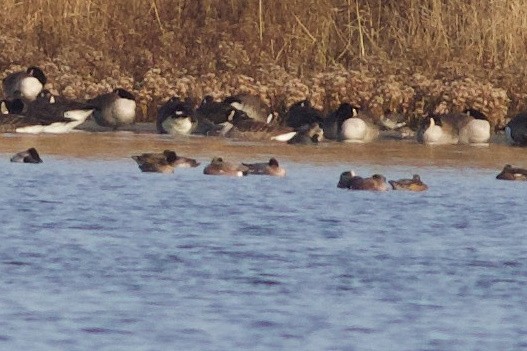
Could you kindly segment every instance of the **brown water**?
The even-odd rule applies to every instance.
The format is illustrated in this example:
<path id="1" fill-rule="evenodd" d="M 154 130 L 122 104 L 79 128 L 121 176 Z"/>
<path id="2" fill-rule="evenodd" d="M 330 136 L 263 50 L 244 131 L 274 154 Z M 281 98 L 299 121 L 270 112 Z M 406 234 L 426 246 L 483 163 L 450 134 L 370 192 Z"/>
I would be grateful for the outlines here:
<path id="1" fill-rule="evenodd" d="M 110 132 L 91 132 L 79 131 L 75 133 L 54 135 L 50 134 L 31 135 L 16 134 L 0 137 L 0 153 L 14 153 L 29 147 L 35 147 L 43 154 L 88 158 L 113 159 L 127 157 L 137 153 L 161 151 L 165 149 L 172 149 L 181 155 L 207 160 L 217 155 L 236 161 L 243 161 L 249 159 L 275 157 L 303 163 L 324 164 L 341 164 L 345 166 L 364 163 L 370 164 L 452 167 L 470 167 L 500 169 L 507 163 L 519 166 L 527 166 L 527 152 L 521 148 L 511 147 L 500 141 L 483 147 L 460 145 L 432 146 L 419 144 L 415 141 L 383 140 L 366 144 L 355 144 L 331 142 L 325 142 L 315 146 L 301 146 L 275 142 L 251 142 L 225 139 L 218 137 L 177 137 L 155 134 L 151 124 L 140 124 L 132 131 Z"/>

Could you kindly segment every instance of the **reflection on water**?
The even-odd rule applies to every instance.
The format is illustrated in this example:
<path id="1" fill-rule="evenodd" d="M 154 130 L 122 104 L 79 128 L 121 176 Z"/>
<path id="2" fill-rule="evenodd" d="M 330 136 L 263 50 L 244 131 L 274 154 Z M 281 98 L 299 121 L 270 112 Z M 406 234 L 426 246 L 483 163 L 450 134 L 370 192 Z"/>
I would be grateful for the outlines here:
<path id="1" fill-rule="evenodd" d="M 526 183 L 498 181 L 494 177 L 505 162 L 527 166 L 522 150 L 494 144 L 487 148 L 459 147 L 427 147 L 411 143 L 384 142 L 367 145 L 326 144 L 314 148 L 271 144 L 246 144 L 210 139 L 172 139 L 154 135 L 82 133 L 62 136 L 13 136 L 1 138 L 0 209 L 3 220 L 0 254 L 0 348 L 8 350 L 250 350 L 518 350 L 527 348 L 527 317 L 523 311 L 527 298 L 526 240 L 523 221 Z M 172 175 L 140 173 L 130 154 L 172 148 L 206 163 L 216 153 L 237 160 L 258 160 L 273 153 L 289 171 L 284 179 L 254 176 L 235 178 L 203 176 L 202 168 L 178 170 Z M 431 189 L 424 193 L 387 192 L 383 193 L 353 192 L 335 188 L 341 171 L 352 166 L 360 174 L 382 173 L 392 180 L 418 172 Z M 45 163 L 38 165 L 9 164 L 10 153 L 36 145 Z"/>

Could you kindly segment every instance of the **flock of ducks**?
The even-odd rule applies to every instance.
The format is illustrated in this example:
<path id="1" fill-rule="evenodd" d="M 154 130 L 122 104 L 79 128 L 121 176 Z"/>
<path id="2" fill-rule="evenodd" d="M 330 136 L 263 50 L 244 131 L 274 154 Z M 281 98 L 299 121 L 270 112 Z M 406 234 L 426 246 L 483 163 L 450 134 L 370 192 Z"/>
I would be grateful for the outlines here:
<path id="1" fill-rule="evenodd" d="M 387 181 L 385 176 L 378 174 L 374 174 L 370 177 L 360 177 L 353 171 L 343 171 L 336 186 L 343 189 L 377 191 L 397 190 L 419 192 L 428 190 L 428 186 L 423 182 L 418 174 L 414 174 L 412 178 Z M 236 164 L 226 161 L 221 157 L 214 157 L 209 164 L 204 167 L 203 174 L 208 175 L 240 177 L 250 175 L 265 175 L 279 177 L 286 177 L 286 171 L 273 156 L 268 162 L 244 163 Z M 195 159 L 178 155 L 172 150 L 165 150 L 161 153 L 146 153 L 131 156 L 142 172 L 167 173 L 174 173 L 176 168 L 195 168 L 202 164 Z M 527 181 L 527 169 L 513 167 L 507 163 L 496 178 L 502 180 Z M 11 156 L 10 161 L 22 163 L 39 163 L 43 162 L 38 152 L 34 147 Z"/>
<path id="2" fill-rule="evenodd" d="M 379 118 L 374 118 L 370 112 L 346 102 L 341 104 L 336 110 L 325 115 L 306 100 L 295 102 L 282 114 L 275 113 L 258 97 L 246 94 L 238 94 L 216 102 L 212 96 L 205 96 L 198 106 L 189 98 L 172 97 L 159 107 L 155 123 L 157 134 L 184 135 L 198 134 L 255 140 L 273 140 L 296 144 L 315 144 L 323 140 L 331 140 L 362 143 L 378 139 L 382 133 L 400 138 L 415 138 L 419 142 L 427 144 L 488 144 L 491 137 L 491 128 L 487 117 L 480 111 L 470 108 L 461 112 L 428 116 L 422 119 L 417 131 L 409 130 L 402 115 L 388 111 Z M 27 70 L 9 74 L 2 80 L 3 98 L 1 102 L 0 132 L 33 133 L 66 133 L 81 125 L 91 116 L 98 125 L 115 130 L 135 122 L 137 105 L 133 94 L 122 87 L 83 101 L 73 101 L 51 94 L 45 87 L 48 79 L 40 67 L 31 66 Z M 377 173 L 364 179 L 351 171 L 341 173 L 337 187 L 346 189 L 383 191 L 391 188 L 395 190 L 423 191 L 429 189 L 416 174 L 413 178 L 387 181 L 385 177 Z M 249 174 L 260 175 L 285 176 L 286 172 L 273 157 L 268 162 L 233 164 L 215 156 L 203 170 L 203 174 L 212 175 L 245 176 Z M 194 168 L 201 164 L 194 159 L 180 156 L 169 149 L 161 153 L 148 153 L 132 156 L 142 172 L 173 173 L 175 168 Z M 513 145 L 527 146 L 527 112 L 515 116 L 506 124 L 505 133 L 508 140 Z M 527 170 L 506 165 L 496 178 L 506 180 L 527 180 Z M 13 156 L 11 162 L 42 163 L 41 158 L 34 147 Z"/>

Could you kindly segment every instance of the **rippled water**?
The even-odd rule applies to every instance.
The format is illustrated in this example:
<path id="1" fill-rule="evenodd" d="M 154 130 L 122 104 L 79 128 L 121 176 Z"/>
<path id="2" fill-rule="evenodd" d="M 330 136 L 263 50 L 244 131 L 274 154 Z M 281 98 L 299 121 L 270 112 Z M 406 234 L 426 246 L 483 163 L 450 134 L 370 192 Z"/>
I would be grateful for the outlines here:
<path id="1" fill-rule="evenodd" d="M 310 156 L 283 160 L 289 175 L 283 179 L 265 177 L 223 178 L 202 175 L 202 167 L 176 171 L 174 175 L 141 174 L 132 160 L 123 156 L 83 158 L 43 154 L 43 165 L 10 164 L 6 153 L 0 159 L 0 207 L 2 222 L 0 253 L 0 349 L 7 350 L 516 350 L 527 349 L 527 243 L 524 220 L 527 183 L 496 181 L 497 169 L 459 166 L 466 161 L 461 149 L 457 166 L 442 165 L 416 166 L 385 162 L 356 162 L 353 168 L 360 174 L 383 173 L 390 179 L 409 176 L 416 171 L 431 189 L 425 193 L 388 192 L 384 193 L 353 192 L 335 188 L 339 174 L 350 165 L 339 161 L 310 162 Z"/>

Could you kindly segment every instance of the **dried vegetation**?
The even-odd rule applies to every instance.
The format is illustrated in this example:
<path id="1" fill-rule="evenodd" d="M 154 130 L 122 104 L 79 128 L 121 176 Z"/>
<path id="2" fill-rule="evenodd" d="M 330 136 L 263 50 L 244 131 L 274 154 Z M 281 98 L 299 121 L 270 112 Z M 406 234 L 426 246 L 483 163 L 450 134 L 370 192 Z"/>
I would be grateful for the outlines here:
<path id="1" fill-rule="evenodd" d="M 495 124 L 502 124 L 506 116 L 526 108 L 526 70 L 523 58 L 527 49 L 527 0 L 478 1 L 468 0 L 403 0 L 399 1 L 359 0 L 107 0 L 4 0 L 0 20 L 0 70 L 5 74 L 34 64 L 42 66 L 49 77 L 51 91 L 74 98 L 86 98 L 119 86 L 132 90 L 139 98 L 141 120 L 152 120 L 158 105 L 172 95 L 189 96 L 198 99 L 208 93 L 219 99 L 233 93 L 248 92 L 260 95 L 277 110 L 299 99 L 310 98 L 314 105 L 326 110 L 334 107 L 343 100 L 370 107 L 376 115 L 387 109 L 403 112 L 411 119 L 419 118 L 424 112 L 459 110 L 469 107 L 479 108 L 489 115 Z"/>

